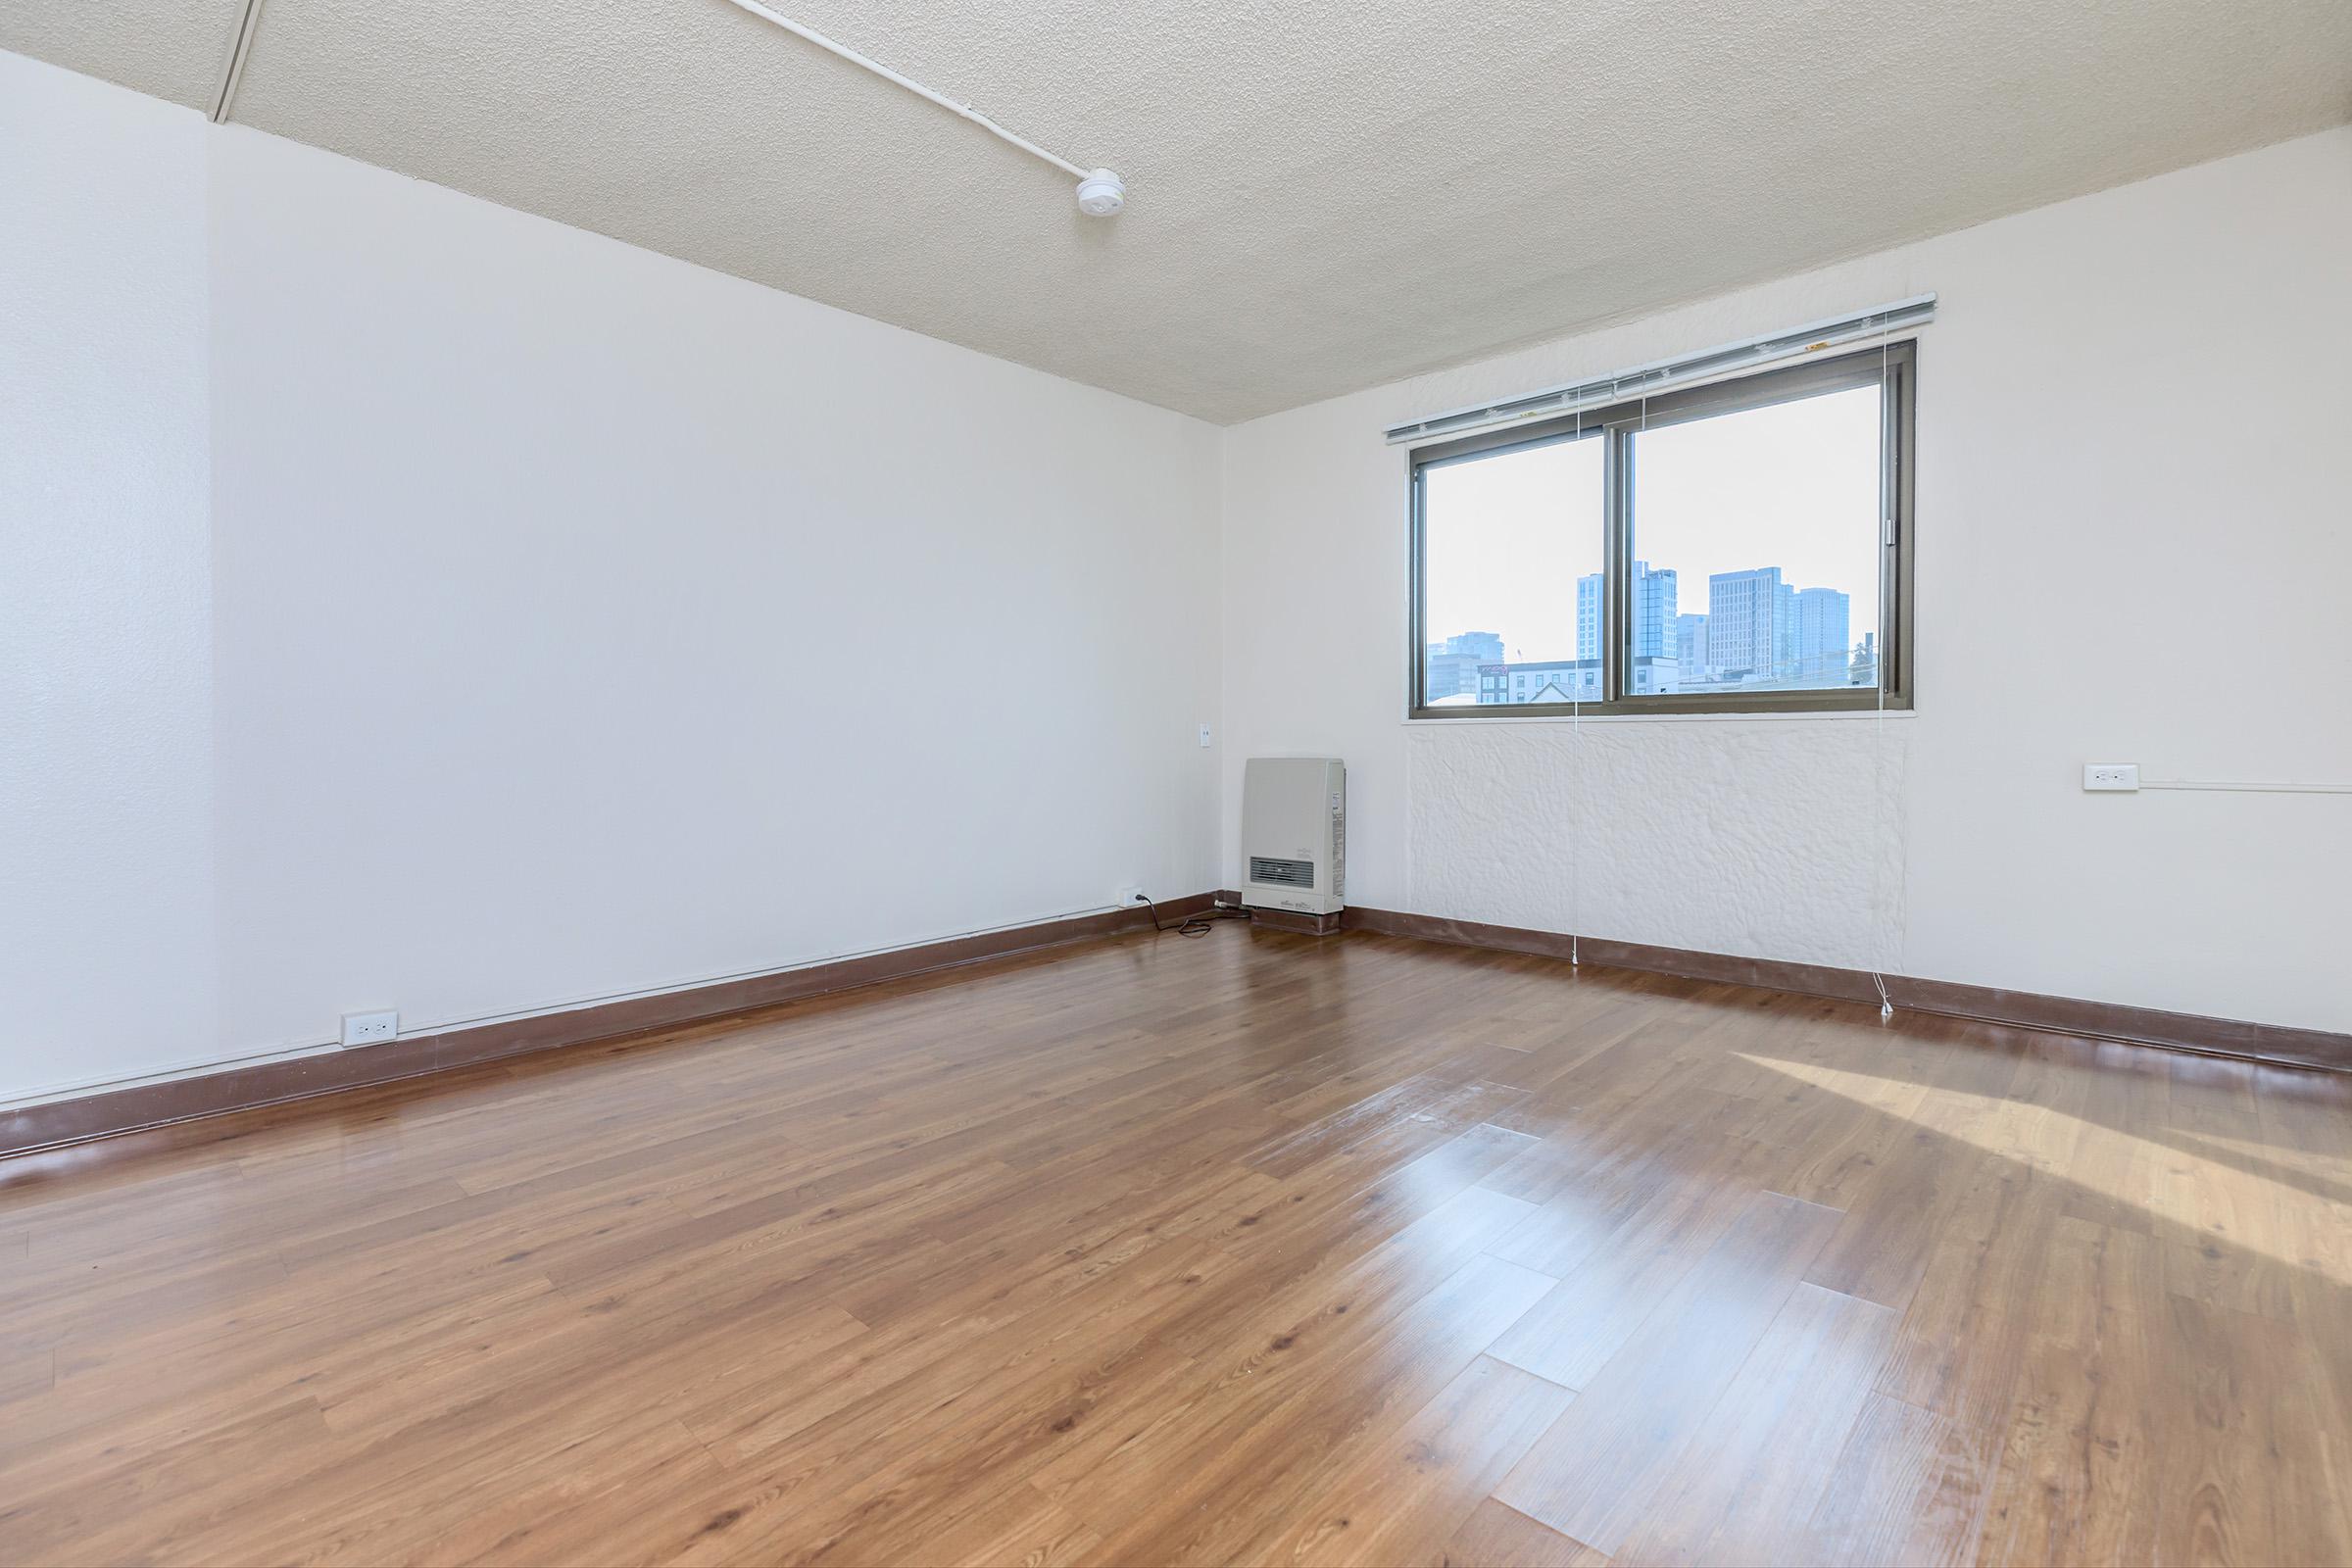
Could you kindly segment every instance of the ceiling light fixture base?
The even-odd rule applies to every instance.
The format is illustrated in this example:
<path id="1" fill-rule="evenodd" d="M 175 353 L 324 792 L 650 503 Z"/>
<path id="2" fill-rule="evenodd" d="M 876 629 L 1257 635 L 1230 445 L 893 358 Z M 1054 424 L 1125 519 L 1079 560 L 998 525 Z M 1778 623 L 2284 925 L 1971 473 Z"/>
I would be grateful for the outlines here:
<path id="1" fill-rule="evenodd" d="M 1107 169 L 1096 169 L 1079 179 L 1076 189 L 1077 203 L 1082 213 L 1094 218 L 1107 218 L 1117 215 L 1123 208 L 1125 197 L 1125 184 L 1116 172 Z"/>

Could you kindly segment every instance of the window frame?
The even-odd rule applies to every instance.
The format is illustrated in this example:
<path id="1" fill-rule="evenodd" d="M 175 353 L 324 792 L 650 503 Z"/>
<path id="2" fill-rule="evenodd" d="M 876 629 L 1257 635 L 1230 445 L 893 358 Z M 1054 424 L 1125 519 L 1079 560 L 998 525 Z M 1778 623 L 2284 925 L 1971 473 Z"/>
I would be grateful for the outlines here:
<path id="1" fill-rule="evenodd" d="M 1667 714 L 1812 713 L 1910 710 L 1913 697 L 1913 595 L 1917 339 L 1909 339 L 1544 420 L 1472 434 L 1408 449 L 1408 721 Z M 1837 687 L 1756 692 L 1632 695 L 1625 690 L 1633 640 L 1634 438 L 1641 430 L 1875 384 L 1883 385 L 1879 649 L 1880 688 Z M 1603 440 L 1602 698 L 1592 703 L 1497 704 L 1432 708 L 1427 701 L 1425 473 L 1429 468 L 1580 438 Z"/>

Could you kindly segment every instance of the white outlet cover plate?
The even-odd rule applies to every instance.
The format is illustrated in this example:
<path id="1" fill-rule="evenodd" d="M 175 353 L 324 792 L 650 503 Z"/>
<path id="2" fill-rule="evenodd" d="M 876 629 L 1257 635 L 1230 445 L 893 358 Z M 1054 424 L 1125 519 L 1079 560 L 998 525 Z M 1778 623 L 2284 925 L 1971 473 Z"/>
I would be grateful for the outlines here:
<path id="1" fill-rule="evenodd" d="M 399 1028 L 397 1010 L 348 1013 L 342 1016 L 341 1046 L 345 1048 L 389 1042 L 397 1038 Z"/>
<path id="2" fill-rule="evenodd" d="M 2138 765 L 2130 763 L 2084 763 L 2082 788 L 2086 791 L 2099 792 L 2130 792 L 2139 790 Z"/>

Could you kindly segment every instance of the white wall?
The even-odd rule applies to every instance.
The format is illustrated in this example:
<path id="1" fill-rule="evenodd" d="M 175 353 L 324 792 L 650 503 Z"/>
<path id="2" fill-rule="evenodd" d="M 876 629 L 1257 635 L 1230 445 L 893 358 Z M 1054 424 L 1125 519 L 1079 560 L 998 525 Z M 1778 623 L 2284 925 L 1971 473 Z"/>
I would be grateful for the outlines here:
<path id="1" fill-rule="evenodd" d="M 4 898 L 0 920 L 0 1101 L 323 1043 L 344 1009 L 396 1005 L 412 1031 L 1104 906 L 1117 881 L 1182 894 L 1215 886 L 1216 767 L 1194 729 L 1216 715 L 1217 430 L 1173 415 L 0 54 L 1 412 Z"/>
<path id="2" fill-rule="evenodd" d="M 2328 1029 L 2352 1029 L 2343 891 L 2352 881 L 2352 796 L 2080 792 L 2083 760 L 2137 760 L 2147 776 L 2352 783 L 2352 676 L 2337 601 L 2352 578 L 2352 129 L 2330 132 L 1995 222 L 1635 323 L 1257 420 L 1225 432 L 1226 862 L 1237 853 L 1239 760 L 1254 752 L 1332 752 L 1349 761 L 1351 903 Z M 1921 344 L 1917 553 L 1917 713 L 1911 717 L 1404 724 L 1405 456 L 1379 438 L 1391 423 L 1932 289 L 1943 303 Z M 1317 607 L 1311 617 L 1269 616 L 1257 605 L 1293 597 Z"/>
<path id="3" fill-rule="evenodd" d="M 0 1099 L 16 1088 L 213 1048 L 216 1004 L 212 886 L 212 769 L 204 149 L 190 113 L 0 53 Z"/>

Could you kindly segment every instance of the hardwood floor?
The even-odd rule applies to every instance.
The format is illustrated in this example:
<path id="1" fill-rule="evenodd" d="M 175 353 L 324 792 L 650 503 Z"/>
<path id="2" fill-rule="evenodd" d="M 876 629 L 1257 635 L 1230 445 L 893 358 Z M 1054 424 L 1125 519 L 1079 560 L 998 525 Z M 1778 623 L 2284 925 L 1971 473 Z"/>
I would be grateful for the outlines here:
<path id="1" fill-rule="evenodd" d="M 0 1562 L 683 1563 L 2342 1563 L 2352 1550 L 2352 1082 L 1829 1003 L 1355 934 L 1320 940 L 1225 926 L 1203 939 L 1122 937 L 637 1040 L 0 1163 Z"/>

